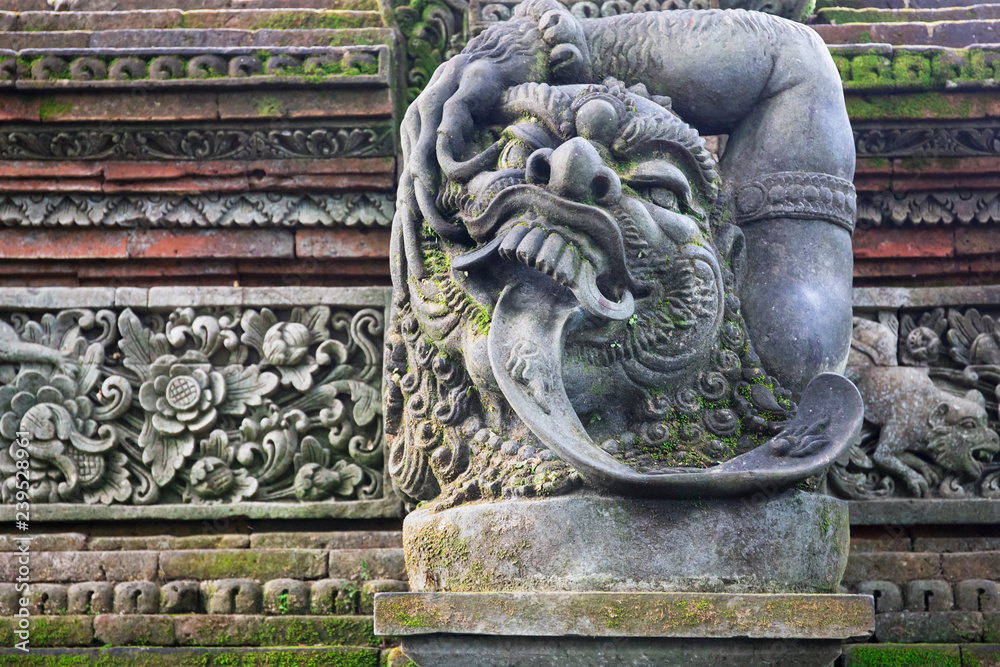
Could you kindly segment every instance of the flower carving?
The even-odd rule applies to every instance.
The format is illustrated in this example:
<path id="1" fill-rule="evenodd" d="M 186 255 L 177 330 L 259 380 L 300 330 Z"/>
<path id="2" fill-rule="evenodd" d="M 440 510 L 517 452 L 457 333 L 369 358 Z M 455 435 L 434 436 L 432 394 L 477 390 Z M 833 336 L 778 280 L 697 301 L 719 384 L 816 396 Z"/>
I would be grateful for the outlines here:
<path id="1" fill-rule="evenodd" d="M 144 410 L 152 413 L 151 425 L 161 436 L 182 441 L 184 450 L 193 448 L 194 436 L 208 431 L 214 424 L 218 415 L 217 407 L 226 399 L 226 385 L 223 375 L 192 353 L 181 359 L 169 354 L 159 357 L 150 368 L 151 379 L 141 384 L 139 391 L 139 400 Z"/>
<path id="2" fill-rule="evenodd" d="M 247 310 L 243 315 L 241 324 L 244 331 L 241 341 L 253 348 L 260 354 L 262 365 L 274 366 L 280 374 L 282 385 L 290 385 L 302 392 L 308 391 L 313 385 L 312 373 L 320 367 L 318 362 L 330 356 L 323 352 L 330 342 L 327 325 L 330 319 L 330 311 L 328 307 L 319 306 L 308 309 L 294 307 L 288 321 L 280 322 L 272 310 L 264 308 L 259 311 Z M 312 345 L 319 345 L 315 356 L 308 353 Z"/>
<path id="3" fill-rule="evenodd" d="M 226 503 L 237 502 L 254 495 L 258 488 L 258 481 L 249 475 L 247 470 L 240 468 L 233 469 L 234 453 L 224 430 L 213 430 L 207 439 L 200 442 L 200 455 L 191 468 L 189 475 L 189 484 L 183 497 L 186 501 L 198 504 Z"/>

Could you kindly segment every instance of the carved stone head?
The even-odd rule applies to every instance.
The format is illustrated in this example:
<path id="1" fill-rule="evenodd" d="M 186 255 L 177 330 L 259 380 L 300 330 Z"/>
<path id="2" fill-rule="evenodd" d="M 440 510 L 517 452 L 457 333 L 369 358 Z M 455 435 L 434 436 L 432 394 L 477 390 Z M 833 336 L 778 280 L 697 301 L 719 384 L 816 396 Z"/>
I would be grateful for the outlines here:
<path id="1" fill-rule="evenodd" d="M 748 336 L 737 295 L 746 264 L 745 240 L 720 201 L 721 181 L 715 160 L 700 135 L 672 110 L 670 98 L 650 95 L 642 83 L 629 86 L 610 77 L 599 83 L 559 84 L 556 65 L 548 81 L 505 84 L 489 65 L 514 57 L 511 44 L 489 42 L 490 32 L 469 48 L 484 59 L 461 61 L 489 93 L 472 99 L 448 87 L 446 73 L 424 93 L 404 121 L 404 157 L 409 178 L 417 165 L 424 171 L 401 184 L 393 237 L 394 314 L 387 333 L 386 412 L 390 471 L 399 491 L 412 501 L 437 499 L 439 507 L 475 500 L 565 493 L 586 482 L 625 493 L 742 493 L 764 478 L 754 476 L 780 459 L 812 456 L 830 436 L 814 413 L 769 448 L 763 447 L 796 409 L 790 393 L 763 369 Z M 444 114 L 434 147 L 423 127 L 436 114 Z M 781 483 L 808 477 L 806 466 L 787 465 Z M 557 26 L 574 39 L 571 20 L 562 18 Z M 726 468 L 725 462 L 754 452 L 753 457 Z"/>

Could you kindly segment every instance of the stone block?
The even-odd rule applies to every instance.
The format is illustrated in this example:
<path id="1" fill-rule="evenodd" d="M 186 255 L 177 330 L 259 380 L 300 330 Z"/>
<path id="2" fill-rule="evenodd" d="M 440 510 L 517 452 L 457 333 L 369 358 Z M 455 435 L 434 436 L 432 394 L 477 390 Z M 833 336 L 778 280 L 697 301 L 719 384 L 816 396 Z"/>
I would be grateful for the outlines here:
<path id="1" fill-rule="evenodd" d="M 880 643 L 960 643 L 981 641 L 984 633 L 984 622 L 983 615 L 975 612 L 900 612 L 880 614 L 876 616 L 876 625 L 875 636 Z"/>
<path id="2" fill-rule="evenodd" d="M 47 647 L 68 647 L 89 646 L 94 642 L 93 625 L 93 616 L 81 615 L 61 615 L 29 616 L 31 654 L 35 653 L 35 649 Z M 0 617 L 0 640 L 5 640 L 2 645 L 6 648 L 13 646 L 13 630 L 18 622 L 17 618 Z M 11 665 L 21 665 L 21 659 L 25 654 L 17 652 L 18 659 Z"/>
<path id="3" fill-rule="evenodd" d="M 395 647 L 383 652 L 381 665 L 384 667 L 419 667 L 409 659 L 402 651 L 401 647 Z"/>
<path id="4" fill-rule="evenodd" d="M 854 538 L 852 537 L 850 545 L 851 553 L 886 552 L 902 552 L 910 550 L 910 540 L 906 538 L 880 539 L 872 539 Z"/>
<path id="5" fill-rule="evenodd" d="M 266 582 L 263 587 L 263 608 L 265 614 L 274 615 L 298 615 L 308 613 L 310 588 L 308 584 L 302 581 L 293 579 L 277 579 Z"/>
<path id="6" fill-rule="evenodd" d="M 126 232 L 110 230 L 59 230 L 5 229 L 5 239 L 0 251 L 0 257 L 7 259 L 123 259 L 128 256 L 128 236 Z"/>
<path id="7" fill-rule="evenodd" d="M 87 535 L 80 533 L 63 533 L 61 534 L 43 534 L 31 536 L 30 541 L 30 552 L 65 551 L 78 551 L 86 549 Z M 0 552 L 17 552 L 21 543 L 18 535 L 0 535 Z"/>
<path id="8" fill-rule="evenodd" d="M 262 645 L 284 646 L 289 645 L 313 645 L 317 644 L 351 646 L 379 646 L 382 640 L 374 635 L 372 617 L 346 616 L 269 616 L 264 618 L 264 624 L 260 637 Z"/>
<path id="9" fill-rule="evenodd" d="M 356 607 L 359 602 L 357 584 L 353 580 L 343 579 L 323 579 L 311 583 L 310 609 L 312 614 L 323 615 L 328 615 L 332 614 L 347 615 L 356 613 Z"/>
<path id="10" fill-rule="evenodd" d="M 918 538 L 913 539 L 913 550 L 919 552 L 930 552 L 953 553 L 1000 550 L 1000 538 L 980 537 L 955 537 L 933 538 Z"/>
<path id="11" fill-rule="evenodd" d="M 306 549 L 359 549 L 382 548 L 402 548 L 402 531 L 360 531 L 314 532 L 291 532 L 255 533 L 250 536 L 250 546 L 254 549 L 283 548 Z"/>
<path id="12" fill-rule="evenodd" d="M 249 535 L 232 534 L 219 534 L 217 535 L 194 535 L 174 538 L 174 543 L 172 549 L 180 550 L 185 549 L 242 549 L 249 548 L 250 544 L 250 539 Z"/>
<path id="13" fill-rule="evenodd" d="M 360 606 L 359 613 L 369 615 L 374 613 L 374 598 L 377 593 L 388 592 L 405 592 L 409 591 L 409 585 L 407 581 L 391 580 L 372 580 L 364 583 L 361 590 L 360 597 Z"/>
<path id="14" fill-rule="evenodd" d="M 260 586 L 254 581 L 247 579 L 223 579 L 212 581 L 202 581 L 201 586 L 202 597 L 207 614 L 253 614 L 260 613 L 262 609 L 262 591 Z"/>
<path id="15" fill-rule="evenodd" d="M 149 581 L 131 581 L 115 585 L 113 608 L 116 614 L 155 614 L 159 612 L 160 596 L 160 589 L 156 584 Z"/>
<path id="16" fill-rule="evenodd" d="M 68 603 L 67 609 L 69 614 L 99 614 L 110 613 L 113 609 L 114 586 L 107 582 L 84 582 L 75 584 L 69 586 L 67 591 Z"/>
<path id="17" fill-rule="evenodd" d="M 160 614 L 176 614 L 197 612 L 201 606 L 200 582 L 187 580 L 189 581 L 175 581 L 164 584 L 160 590 Z"/>
<path id="18" fill-rule="evenodd" d="M 954 592 L 956 607 L 961 610 L 968 611 L 996 613 L 1000 611 L 1000 588 L 995 581 L 979 579 L 963 580 L 954 585 Z"/>
<path id="19" fill-rule="evenodd" d="M 952 554 L 942 554 L 942 573 L 945 579 L 952 581 L 959 581 L 969 579 L 994 579 L 1000 571 L 1000 551 L 987 551 L 983 552 Z"/>
<path id="20" fill-rule="evenodd" d="M 140 580 L 152 580 L 157 577 L 158 569 L 158 553 L 147 551 L 124 551 L 120 552 L 98 553 L 101 568 L 105 574 L 107 581 L 118 582 Z"/>
<path id="21" fill-rule="evenodd" d="M 132 233 L 128 239 L 128 256 L 134 258 L 214 258 L 249 257 L 268 258 L 295 257 L 294 235 L 287 230 L 259 230 L 152 230 Z"/>
<path id="22" fill-rule="evenodd" d="M 329 555 L 329 574 L 336 577 L 362 580 L 377 579 L 388 579 L 403 580 L 407 578 L 403 549 L 344 549 L 331 551 Z"/>
<path id="23" fill-rule="evenodd" d="M 867 594 L 872 595 L 874 599 L 875 613 L 898 612 L 903 610 L 903 599 L 900 587 L 896 583 L 885 581 L 872 581 L 870 582 L 862 582 L 854 587 L 854 592 L 860 594 Z"/>
<path id="24" fill-rule="evenodd" d="M 67 586 L 60 584 L 35 583 L 30 585 L 26 596 L 29 603 L 27 607 L 31 615 L 59 615 L 66 614 L 68 609 L 68 595 Z"/>
<path id="25" fill-rule="evenodd" d="M 12 616 L 17 613 L 20 607 L 19 601 L 23 595 L 17 589 L 15 583 L 0 583 L 0 617 L 7 616 Z"/>
<path id="26" fill-rule="evenodd" d="M 894 229 L 879 228 L 870 230 L 857 230 L 852 240 L 852 246 L 856 258 L 901 258 L 952 257 L 956 256 L 955 239 L 955 231 L 947 228 L 934 228 L 922 229 L 920 234 L 915 234 L 909 229 Z"/>
<path id="27" fill-rule="evenodd" d="M 172 646 L 175 642 L 173 617 L 164 615 L 132 615 L 102 614 L 94 617 L 94 634 L 96 639 L 103 644 L 114 646 Z"/>
<path id="28" fill-rule="evenodd" d="M 978 645 L 971 644 L 962 646 L 963 663 L 963 667 L 1000 667 L 1000 645 L 996 644 L 984 644 Z"/>
<path id="29" fill-rule="evenodd" d="M 951 611 L 954 606 L 954 596 L 952 587 L 948 582 L 940 580 L 920 580 L 908 582 L 905 587 L 905 596 L 906 610 L 913 612 L 942 612 Z"/>
<path id="30" fill-rule="evenodd" d="M 278 549 L 256 550 L 236 550 L 221 549 L 213 550 L 171 551 L 161 552 L 159 556 L 161 579 L 196 579 L 201 580 L 222 579 L 236 575 L 263 581 L 287 577 L 301 579 L 317 579 L 325 576 L 327 571 L 326 552 L 318 550 L 282 550 Z"/>
<path id="31" fill-rule="evenodd" d="M 263 628 L 264 617 L 256 615 L 185 615 L 174 617 L 174 631 L 177 644 L 183 646 L 256 646 L 260 644 L 260 635 Z"/>
<path id="32" fill-rule="evenodd" d="M 839 667 L 872 667 L 886 665 L 897 667 L 962 667 L 962 649 L 956 645 L 947 646 L 859 644 L 845 646 L 841 660 L 837 663 Z"/>
<path id="33" fill-rule="evenodd" d="M 942 555 L 934 553 L 885 552 L 883 553 L 864 553 L 851 555 L 843 579 L 844 584 L 850 586 L 861 581 L 888 581 L 903 583 L 913 580 L 925 580 L 939 575 Z"/>
<path id="34" fill-rule="evenodd" d="M 351 257 L 374 258 L 389 258 L 389 230 L 375 230 L 361 231 L 338 229 L 304 229 L 296 231 L 296 257 L 321 257 L 336 258 Z"/>

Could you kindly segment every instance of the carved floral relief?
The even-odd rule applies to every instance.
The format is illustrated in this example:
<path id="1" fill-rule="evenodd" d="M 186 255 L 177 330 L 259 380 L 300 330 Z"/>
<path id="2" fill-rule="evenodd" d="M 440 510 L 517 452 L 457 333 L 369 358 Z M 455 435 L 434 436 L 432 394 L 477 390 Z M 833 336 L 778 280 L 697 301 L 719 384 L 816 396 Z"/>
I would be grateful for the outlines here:
<path id="1" fill-rule="evenodd" d="M 315 306 L 287 308 L 178 308 L 169 313 L 78 309 L 42 314 L 11 313 L 0 316 L 0 471 L 3 501 L 12 503 L 18 482 L 15 448 L 27 448 L 29 492 L 32 503 L 149 504 L 160 503 L 220 504 L 253 501 L 276 502 L 367 500 L 383 498 L 381 379 L 382 309 Z"/>

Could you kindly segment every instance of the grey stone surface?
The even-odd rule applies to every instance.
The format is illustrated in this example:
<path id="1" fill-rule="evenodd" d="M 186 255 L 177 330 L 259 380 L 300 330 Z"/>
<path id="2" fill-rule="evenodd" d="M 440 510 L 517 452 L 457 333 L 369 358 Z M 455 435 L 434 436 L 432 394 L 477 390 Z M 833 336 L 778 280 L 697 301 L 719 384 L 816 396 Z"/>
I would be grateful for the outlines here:
<path id="1" fill-rule="evenodd" d="M 258 613 L 262 610 L 263 594 L 261 586 L 252 580 L 232 578 L 201 582 L 201 586 L 205 609 L 208 614 L 249 614 Z"/>
<path id="2" fill-rule="evenodd" d="M 420 667 L 467 667 L 474 664 L 479 667 L 591 667 L 598 665 L 618 665 L 624 667 L 827 667 L 841 654 L 840 643 L 831 641 L 729 640 L 667 640 L 559 638 L 485 637 L 430 637 L 405 637 L 402 643 L 403 652 Z"/>
<path id="3" fill-rule="evenodd" d="M 853 593 L 873 596 L 875 613 L 898 612 L 903 610 L 903 598 L 900 586 L 890 581 L 871 581 L 860 583 L 853 587 Z"/>
<path id="4" fill-rule="evenodd" d="M 105 614 L 113 611 L 114 585 L 107 582 L 85 582 L 69 585 L 67 593 L 67 614 Z"/>
<path id="5" fill-rule="evenodd" d="M 158 646 L 171 646 L 175 643 L 174 621 L 173 617 L 166 615 L 145 614 L 140 616 L 135 616 L 112 614 L 102 614 L 94 617 L 94 637 L 103 644 L 113 646 L 147 645 Z"/>
<path id="6" fill-rule="evenodd" d="M 980 579 L 969 579 L 958 582 L 953 586 L 956 607 L 961 610 L 966 611 L 994 613 L 1000 612 L 1000 588 L 995 581 Z"/>
<path id="7" fill-rule="evenodd" d="M 59 584 L 50 584 L 41 583 L 30 585 L 26 593 L 28 602 L 27 609 L 31 615 L 62 615 L 67 613 L 68 605 L 67 586 Z"/>
<path id="8" fill-rule="evenodd" d="M 160 614 L 174 614 L 193 613 L 199 611 L 201 598 L 199 581 L 173 581 L 162 585 L 160 591 Z"/>
<path id="9" fill-rule="evenodd" d="M 623 593 L 563 592 L 559 593 L 384 593 L 376 595 L 375 630 L 380 635 L 408 636 L 446 634 L 561 637 L 570 636 L 600 637 L 732 638 L 822 640 L 866 638 L 875 627 L 872 597 L 865 595 L 741 594 L 693 593 Z"/>
<path id="10" fill-rule="evenodd" d="M 310 609 L 312 614 L 350 614 L 355 613 L 355 601 L 349 594 L 349 587 L 357 588 L 356 581 L 348 579 L 333 579 L 329 578 L 311 582 Z"/>
<path id="11" fill-rule="evenodd" d="M 835 592 L 847 562 L 848 527 L 844 503 L 831 498 L 800 492 L 786 492 L 771 498 L 752 499 L 650 500 L 595 496 L 574 496 L 540 500 L 476 504 L 439 512 L 417 510 L 404 520 L 404 542 L 411 588 L 416 591 L 485 591 L 624 590 L 766 592 Z"/>
<path id="12" fill-rule="evenodd" d="M 157 614 L 160 606 L 160 587 L 149 581 L 128 581 L 116 585 L 114 591 L 114 599 L 113 608 L 116 614 Z"/>
<path id="13" fill-rule="evenodd" d="M 925 499 L 900 498 L 883 500 L 849 501 L 851 525 L 901 526 L 912 525 L 971 524 L 989 524 L 1000 523 L 1000 500 L 992 499 Z"/>
<path id="14" fill-rule="evenodd" d="M 922 613 L 902 612 L 881 614 L 875 617 L 875 637 L 882 643 L 961 643 L 982 641 L 984 616 L 977 612 L 926 612 Z"/>
<path id="15" fill-rule="evenodd" d="M 263 587 L 263 610 L 265 614 L 276 615 L 298 615 L 308 613 L 310 606 L 309 596 L 310 588 L 307 583 L 292 579 L 275 579 L 265 583 Z"/>
<path id="16" fill-rule="evenodd" d="M 908 582 L 905 587 L 905 607 L 908 612 L 944 612 L 951 611 L 954 606 L 954 593 L 952 587 L 948 582 L 940 580 L 919 580 Z"/>

